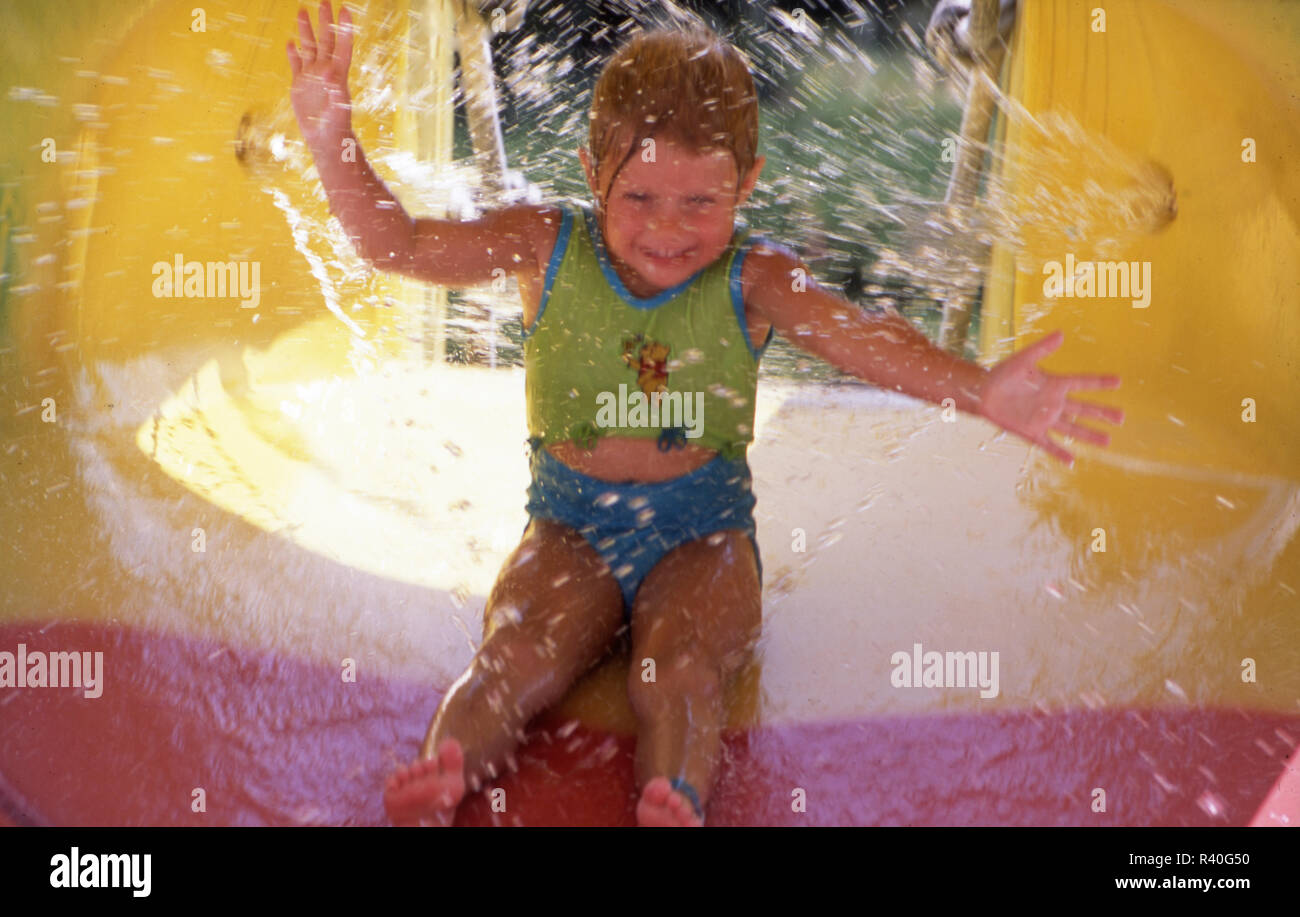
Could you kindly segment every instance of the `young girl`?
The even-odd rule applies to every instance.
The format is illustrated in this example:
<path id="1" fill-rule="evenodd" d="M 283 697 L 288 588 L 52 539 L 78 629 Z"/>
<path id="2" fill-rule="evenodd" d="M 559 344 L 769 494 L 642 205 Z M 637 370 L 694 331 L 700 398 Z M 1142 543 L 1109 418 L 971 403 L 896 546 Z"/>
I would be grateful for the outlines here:
<path id="1" fill-rule="evenodd" d="M 417 762 L 398 771 L 386 786 L 385 806 L 395 824 L 448 824 L 468 788 L 500 772 L 533 717 L 554 703 L 605 653 L 618 631 L 630 625 L 633 661 L 627 685 L 639 726 L 636 767 L 641 825 L 701 825 L 719 763 L 723 689 L 748 656 L 761 627 L 761 572 L 746 451 L 753 434 L 758 361 L 774 332 L 864 380 L 937 403 L 948 398 L 1070 463 L 1073 458 L 1048 432 L 1105 446 L 1109 437 L 1076 422 L 1084 417 L 1121 422 L 1121 411 L 1068 398 L 1071 390 L 1115 388 L 1117 377 L 1050 375 L 1034 365 L 1062 343 L 1057 331 L 989 371 L 938 349 L 899 315 L 871 316 L 813 281 L 790 250 L 737 229 L 736 213 L 752 193 L 765 160 L 757 152 L 757 98 L 748 66 L 738 51 L 705 29 L 637 33 L 607 63 L 594 88 L 588 148 L 578 152 L 594 197 L 594 210 L 553 205 L 504 207 L 469 222 L 411 219 L 375 175 L 353 144 L 347 81 L 354 32 L 346 8 L 336 26 L 325 1 L 316 38 L 306 11 L 299 11 L 299 45 L 288 45 L 294 110 L 335 213 L 362 256 L 376 266 L 450 287 L 486 283 L 499 268 L 517 275 L 522 290 L 528 424 L 532 451 L 527 527 L 487 599 L 484 644 L 437 710 Z M 646 659 L 655 660 L 655 678 L 642 680 Z"/>

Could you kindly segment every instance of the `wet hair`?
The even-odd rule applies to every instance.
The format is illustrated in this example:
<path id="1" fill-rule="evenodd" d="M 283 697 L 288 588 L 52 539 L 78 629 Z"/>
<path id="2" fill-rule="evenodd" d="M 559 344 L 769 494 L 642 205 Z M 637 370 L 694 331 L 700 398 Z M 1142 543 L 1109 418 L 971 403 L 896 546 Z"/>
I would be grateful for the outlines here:
<path id="1" fill-rule="evenodd" d="M 758 114 L 757 95 L 748 63 L 740 51 L 703 25 L 651 29 L 634 35 L 608 61 L 594 85 L 590 118 L 589 153 L 599 192 L 598 203 L 602 206 L 620 169 L 651 135 L 674 140 L 700 154 L 721 150 L 730 151 L 736 163 L 739 183 L 753 166 L 757 153 Z"/>

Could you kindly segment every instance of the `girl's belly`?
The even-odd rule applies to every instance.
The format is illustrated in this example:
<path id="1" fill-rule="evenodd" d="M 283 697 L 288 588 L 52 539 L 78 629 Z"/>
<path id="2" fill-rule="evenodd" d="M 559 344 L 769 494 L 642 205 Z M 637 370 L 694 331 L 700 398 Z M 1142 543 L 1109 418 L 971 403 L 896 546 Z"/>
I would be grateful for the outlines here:
<path id="1" fill-rule="evenodd" d="M 593 449 L 587 450 L 571 441 L 551 444 L 547 448 L 550 453 L 575 471 L 604 481 L 655 483 L 679 477 L 705 465 L 716 455 L 716 451 L 688 443 L 682 448 L 674 448 L 666 452 L 660 450 L 656 439 L 608 436 L 599 437 Z"/>

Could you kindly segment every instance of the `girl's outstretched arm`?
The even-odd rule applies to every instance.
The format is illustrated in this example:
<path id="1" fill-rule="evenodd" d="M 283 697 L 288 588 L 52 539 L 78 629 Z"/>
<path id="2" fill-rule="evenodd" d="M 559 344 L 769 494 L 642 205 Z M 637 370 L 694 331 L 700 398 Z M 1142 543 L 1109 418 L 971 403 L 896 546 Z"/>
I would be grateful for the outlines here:
<path id="1" fill-rule="evenodd" d="M 318 31 L 313 32 L 307 10 L 299 10 L 297 46 L 289 41 L 287 52 L 292 75 L 291 99 L 299 127 L 314 159 L 331 208 L 361 257 L 377 267 L 450 287 L 478 284 L 493 280 L 498 269 L 511 273 L 537 269 L 539 240 L 554 216 L 544 207 L 519 206 L 488 212 L 476 221 L 412 219 L 371 168 L 352 130 L 348 76 L 355 30 L 349 9 L 343 6 L 336 25 L 329 0 L 320 4 Z"/>
<path id="2" fill-rule="evenodd" d="M 791 251 L 773 246 L 757 246 L 746 260 L 741 274 L 746 303 L 755 307 L 789 340 L 840 369 L 879 386 L 938 404 L 951 397 L 958 409 L 982 416 L 1042 447 L 1059 460 L 1072 465 L 1073 455 L 1047 436 L 1049 431 L 1104 446 L 1109 443 L 1108 435 L 1075 422 L 1085 417 L 1122 423 L 1120 409 L 1081 402 L 1067 396 L 1071 391 L 1118 388 L 1117 375 L 1055 375 L 1040 370 L 1035 363 L 1060 345 L 1064 335 L 1057 331 L 988 370 L 940 349 L 895 311 L 873 316 L 816 283 L 808 269 Z"/>

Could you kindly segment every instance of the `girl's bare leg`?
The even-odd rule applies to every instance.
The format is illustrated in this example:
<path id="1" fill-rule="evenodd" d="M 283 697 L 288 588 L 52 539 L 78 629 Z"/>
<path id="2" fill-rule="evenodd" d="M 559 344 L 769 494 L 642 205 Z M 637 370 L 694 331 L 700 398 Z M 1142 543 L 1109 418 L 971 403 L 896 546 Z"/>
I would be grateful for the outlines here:
<path id="1" fill-rule="evenodd" d="M 701 806 L 707 805 L 720 761 L 724 686 L 746 661 L 761 629 L 761 587 L 752 546 L 744 532 L 730 530 L 685 544 L 666 555 L 646 577 L 637 593 L 632 618 L 633 652 L 628 684 L 631 702 L 640 724 L 636 762 L 637 780 L 641 793 L 637 814 L 641 825 L 701 824 L 688 797 L 671 786 L 670 778 L 684 779 L 698 794 Z M 655 681 L 645 680 L 647 658 L 654 660 Z"/>
<path id="2" fill-rule="evenodd" d="M 612 574 L 590 545 L 571 528 L 549 520 L 535 519 L 497 578 L 485 609 L 485 639 L 471 664 L 443 698 L 423 744 L 419 761 L 396 772 L 385 789 L 385 806 L 394 824 L 449 823 L 466 789 L 498 775 L 523 735 L 523 728 L 537 714 L 561 699 L 571 685 L 601 658 L 624 622 L 622 593 Z"/>

